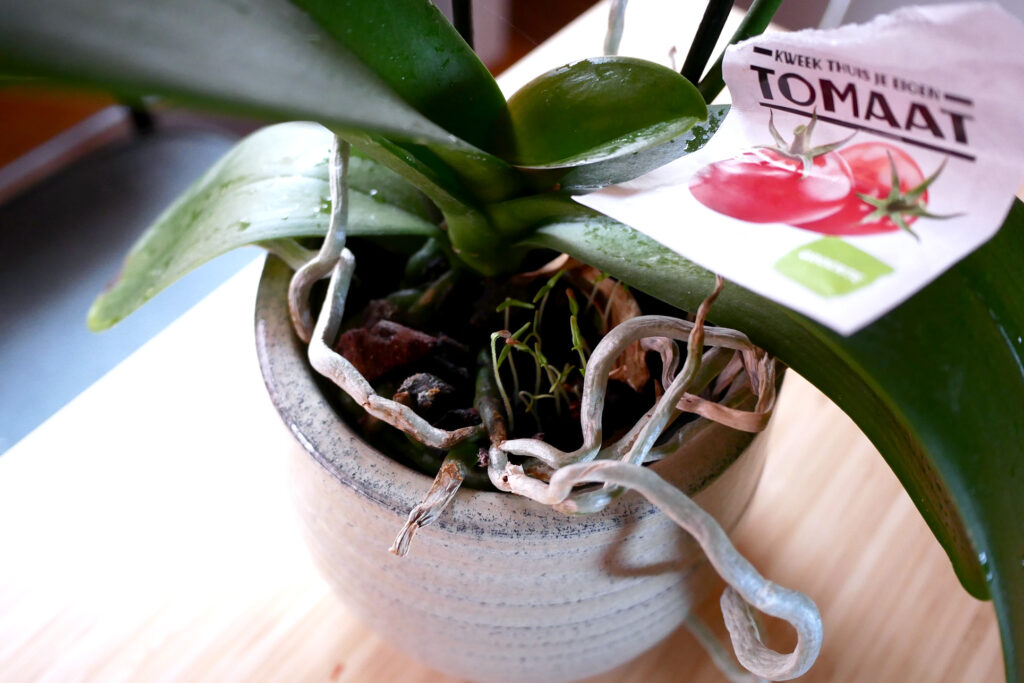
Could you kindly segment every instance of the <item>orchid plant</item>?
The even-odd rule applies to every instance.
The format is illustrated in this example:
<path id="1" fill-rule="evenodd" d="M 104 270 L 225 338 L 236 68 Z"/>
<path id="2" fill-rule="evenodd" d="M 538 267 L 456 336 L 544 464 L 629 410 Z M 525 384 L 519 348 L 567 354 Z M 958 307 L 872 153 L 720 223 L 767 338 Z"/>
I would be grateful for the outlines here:
<path id="1" fill-rule="evenodd" d="M 774 401 L 776 358 L 809 379 L 853 418 L 891 465 L 948 555 L 965 589 L 978 598 L 994 600 L 1002 633 L 1008 681 L 1024 675 L 1024 354 L 1024 208 L 1017 200 L 998 235 L 896 310 L 854 336 L 841 337 L 806 318 L 713 275 L 626 226 L 572 201 L 571 197 L 635 177 L 704 145 L 729 109 L 711 103 L 723 86 L 720 61 L 706 67 L 733 1 L 711 0 L 681 72 L 615 53 L 627 2 L 613 1 L 605 53 L 546 73 L 506 100 L 465 39 L 428 0 L 177 0 L 162 3 L 125 0 L 0 0 L 0 73 L 113 91 L 125 97 L 160 95 L 178 103 L 308 123 L 275 124 L 240 142 L 162 215 L 129 254 L 119 281 L 98 299 L 88 318 L 94 330 L 111 326 L 198 264 L 243 244 L 261 245 L 297 269 L 288 295 L 296 332 L 310 343 L 310 361 L 370 412 L 433 447 L 452 449 L 466 439 L 487 438 L 487 475 L 495 487 L 571 511 L 596 511 L 623 488 L 637 489 L 696 537 L 730 587 L 721 603 L 742 664 L 772 679 L 797 676 L 811 664 L 821 641 L 820 619 L 808 598 L 766 581 L 737 553 L 712 519 L 642 464 L 658 457 L 657 438 L 684 411 L 751 431 L 762 427 Z M 693 321 L 644 315 L 620 321 L 584 358 L 580 414 L 584 445 L 565 452 L 537 438 L 509 438 L 510 401 L 497 390 L 478 402 L 482 425 L 440 430 L 403 403 L 380 395 L 334 347 L 356 258 L 348 237 L 412 238 L 444 254 L 452 266 L 488 277 L 516 275 L 538 250 L 552 250 L 649 296 L 695 314 Z M 622 350 L 641 340 L 662 356 L 661 396 L 626 435 L 611 444 L 601 438 L 601 416 L 606 386 Z M 404 552 L 414 529 L 435 517 L 463 480 L 459 464 L 448 460 L 395 543 Z M 750 626 L 749 607 L 788 619 L 800 639 L 791 656 L 766 650 Z M 746 410 L 708 400 L 700 391 L 721 376 L 748 386 Z M 781 0 L 754 0 L 733 41 L 764 31 Z M 500 349 L 492 338 L 491 377 L 501 384 L 500 359 L 516 340 L 507 330 Z M 324 306 L 317 312 L 309 293 L 321 279 L 330 279 Z M 551 277 L 566 266 L 562 260 L 543 273 Z M 581 482 L 604 485 L 581 492 Z"/>

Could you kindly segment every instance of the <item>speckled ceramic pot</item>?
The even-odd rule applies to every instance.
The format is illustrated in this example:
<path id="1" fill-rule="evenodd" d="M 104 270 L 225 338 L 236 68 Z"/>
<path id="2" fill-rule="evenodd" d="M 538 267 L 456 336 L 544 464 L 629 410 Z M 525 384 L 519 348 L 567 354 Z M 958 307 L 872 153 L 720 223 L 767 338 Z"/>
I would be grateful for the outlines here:
<path id="1" fill-rule="evenodd" d="M 509 494 L 463 490 L 436 524 L 419 530 L 407 558 L 394 557 L 387 550 L 406 516 L 430 486 L 432 480 L 397 463 L 364 443 L 339 419 L 321 392 L 322 382 L 305 361 L 305 350 L 291 331 L 285 296 L 290 273 L 278 260 L 269 259 L 261 281 L 256 316 L 258 352 L 267 387 L 281 415 L 297 439 L 291 463 L 294 494 L 313 556 L 323 573 L 353 610 L 386 639 L 442 672 L 479 681 L 559 681 L 577 679 L 617 667 L 656 644 L 680 625 L 689 607 L 704 598 L 712 585 L 711 571 L 694 542 L 642 498 L 630 493 L 598 516 L 572 517 Z M 763 450 L 746 435 L 724 430 L 712 432 L 657 466 L 660 472 L 692 495 L 728 529 L 739 520 L 754 490 L 763 465 Z"/>

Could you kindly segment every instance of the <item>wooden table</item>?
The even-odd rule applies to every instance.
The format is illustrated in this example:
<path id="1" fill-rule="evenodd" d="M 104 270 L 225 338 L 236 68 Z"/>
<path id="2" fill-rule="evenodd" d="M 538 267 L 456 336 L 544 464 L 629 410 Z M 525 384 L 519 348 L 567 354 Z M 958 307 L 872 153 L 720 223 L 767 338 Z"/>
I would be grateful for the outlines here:
<path id="1" fill-rule="evenodd" d="M 264 392 L 253 349 L 251 322 L 258 265 L 253 263 L 0 458 L 0 681 L 251 681 L 435 681 L 444 679 L 384 644 L 355 620 L 316 574 L 302 546 L 290 509 L 284 472 L 285 452 L 295 446 Z M 845 415 L 801 378 L 791 375 L 785 382 L 775 423 L 765 437 L 771 452 L 761 487 L 733 539 L 769 579 L 807 592 L 822 609 L 826 638 L 820 659 L 805 681 L 1000 681 L 1004 677 L 993 607 L 970 598 L 959 586 L 946 557 L 881 457 Z M 718 681 L 723 680 L 692 637 L 682 630 L 645 655 L 598 681 Z M 510 72 L 503 85 L 511 89 L 548 66 L 599 50 L 603 16 L 598 9 Z M 627 32 L 624 51 L 643 54 L 670 28 L 696 24 L 693 8 L 661 8 L 635 0 L 633 23 L 651 22 L 646 41 Z M 700 610 L 719 632 L 724 631 L 713 601 Z M 573 36 L 593 38 L 582 53 Z"/>

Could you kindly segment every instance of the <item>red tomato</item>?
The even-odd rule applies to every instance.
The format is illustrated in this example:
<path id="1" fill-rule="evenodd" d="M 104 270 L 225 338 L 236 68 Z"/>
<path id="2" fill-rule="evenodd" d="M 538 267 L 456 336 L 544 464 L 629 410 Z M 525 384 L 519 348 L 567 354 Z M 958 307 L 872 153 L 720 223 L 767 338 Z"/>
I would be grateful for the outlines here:
<path id="1" fill-rule="evenodd" d="M 826 217 L 809 221 L 792 221 L 795 227 L 832 235 L 863 235 L 896 231 L 901 228 L 888 216 L 881 216 L 865 223 L 863 219 L 877 209 L 857 195 L 864 195 L 878 199 L 885 199 L 891 195 L 893 165 L 899 180 L 899 191 L 890 207 L 891 214 L 900 214 L 907 225 L 913 223 L 918 217 L 907 211 L 915 206 L 925 207 L 928 197 L 927 190 L 912 204 L 901 203 L 898 198 L 924 182 L 924 177 L 918 165 L 902 148 L 883 142 L 864 142 L 837 151 L 847 163 L 853 175 L 853 189 L 843 204 L 840 210 Z"/>
<path id="2" fill-rule="evenodd" d="M 802 223 L 823 218 L 838 211 L 852 191 L 852 177 L 846 162 L 835 151 L 817 155 L 805 176 L 802 161 L 769 148 L 760 148 L 706 166 L 698 171 L 691 180 L 690 191 L 697 200 L 714 211 L 745 221 L 757 223 Z"/>

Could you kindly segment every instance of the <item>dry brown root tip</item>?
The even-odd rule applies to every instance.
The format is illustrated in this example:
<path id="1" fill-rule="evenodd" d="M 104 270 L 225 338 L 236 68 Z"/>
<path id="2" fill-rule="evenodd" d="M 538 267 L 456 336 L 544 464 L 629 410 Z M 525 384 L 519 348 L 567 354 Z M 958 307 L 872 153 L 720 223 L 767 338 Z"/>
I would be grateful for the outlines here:
<path id="1" fill-rule="evenodd" d="M 740 373 L 744 368 L 742 355 L 737 353 L 733 355 L 729 363 L 716 380 L 713 392 L 713 396 L 721 396 L 732 384 Z"/>
<path id="2" fill-rule="evenodd" d="M 737 430 L 753 433 L 762 431 L 766 428 L 774 407 L 776 395 L 775 384 L 774 360 L 770 356 L 764 355 L 758 365 L 757 379 L 752 381 L 757 383 L 758 401 L 753 411 L 738 410 L 688 393 L 683 395 L 676 407 L 683 411 L 694 413 Z"/>
<path id="3" fill-rule="evenodd" d="M 569 272 L 570 281 L 584 291 L 589 287 L 592 291 L 590 297 L 593 304 L 601 310 L 606 332 L 627 320 L 640 316 L 642 312 L 638 303 L 630 291 L 622 287 L 619 282 L 603 276 L 600 270 L 588 265 L 577 262 Z M 635 391 L 642 391 L 650 376 L 641 342 L 637 341 L 627 347 L 619 357 L 609 374 L 609 378 L 626 383 Z"/>
<path id="4" fill-rule="evenodd" d="M 755 433 L 762 431 L 766 428 L 771 414 L 770 410 L 762 412 L 753 412 L 738 410 L 689 394 L 685 394 L 676 406 L 681 410 L 693 413 L 740 431 Z"/>
<path id="5" fill-rule="evenodd" d="M 573 260 L 568 253 L 563 253 L 542 266 L 536 270 L 517 274 L 510 278 L 510 283 L 515 286 L 524 286 L 529 284 L 535 280 L 541 278 L 548 279 L 567 266 Z"/>
<path id="6" fill-rule="evenodd" d="M 687 363 L 691 362 L 691 358 L 699 358 L 704 345 L 706 319 L 711 307 L 721 292 L 724 286 L 724 280 L 721 275 L 716 275 L 715 285 L 712 292 L 700 304 L 693 323 L 693 329 L 688 338 Z M 684 373 L 686 368 L 684 364 Z"/>
<path id="7" fill-rule="evenodd" d="M 464 475 L 457 461 L 448 456 L 442 464 L 429 490 L 421 503 L 414 507 L 389 550 L 394 555 L 402 557 L 407 554 L 412 540 L 417 530 L 436 521 L 454 498 L 464 479 Z"/>

